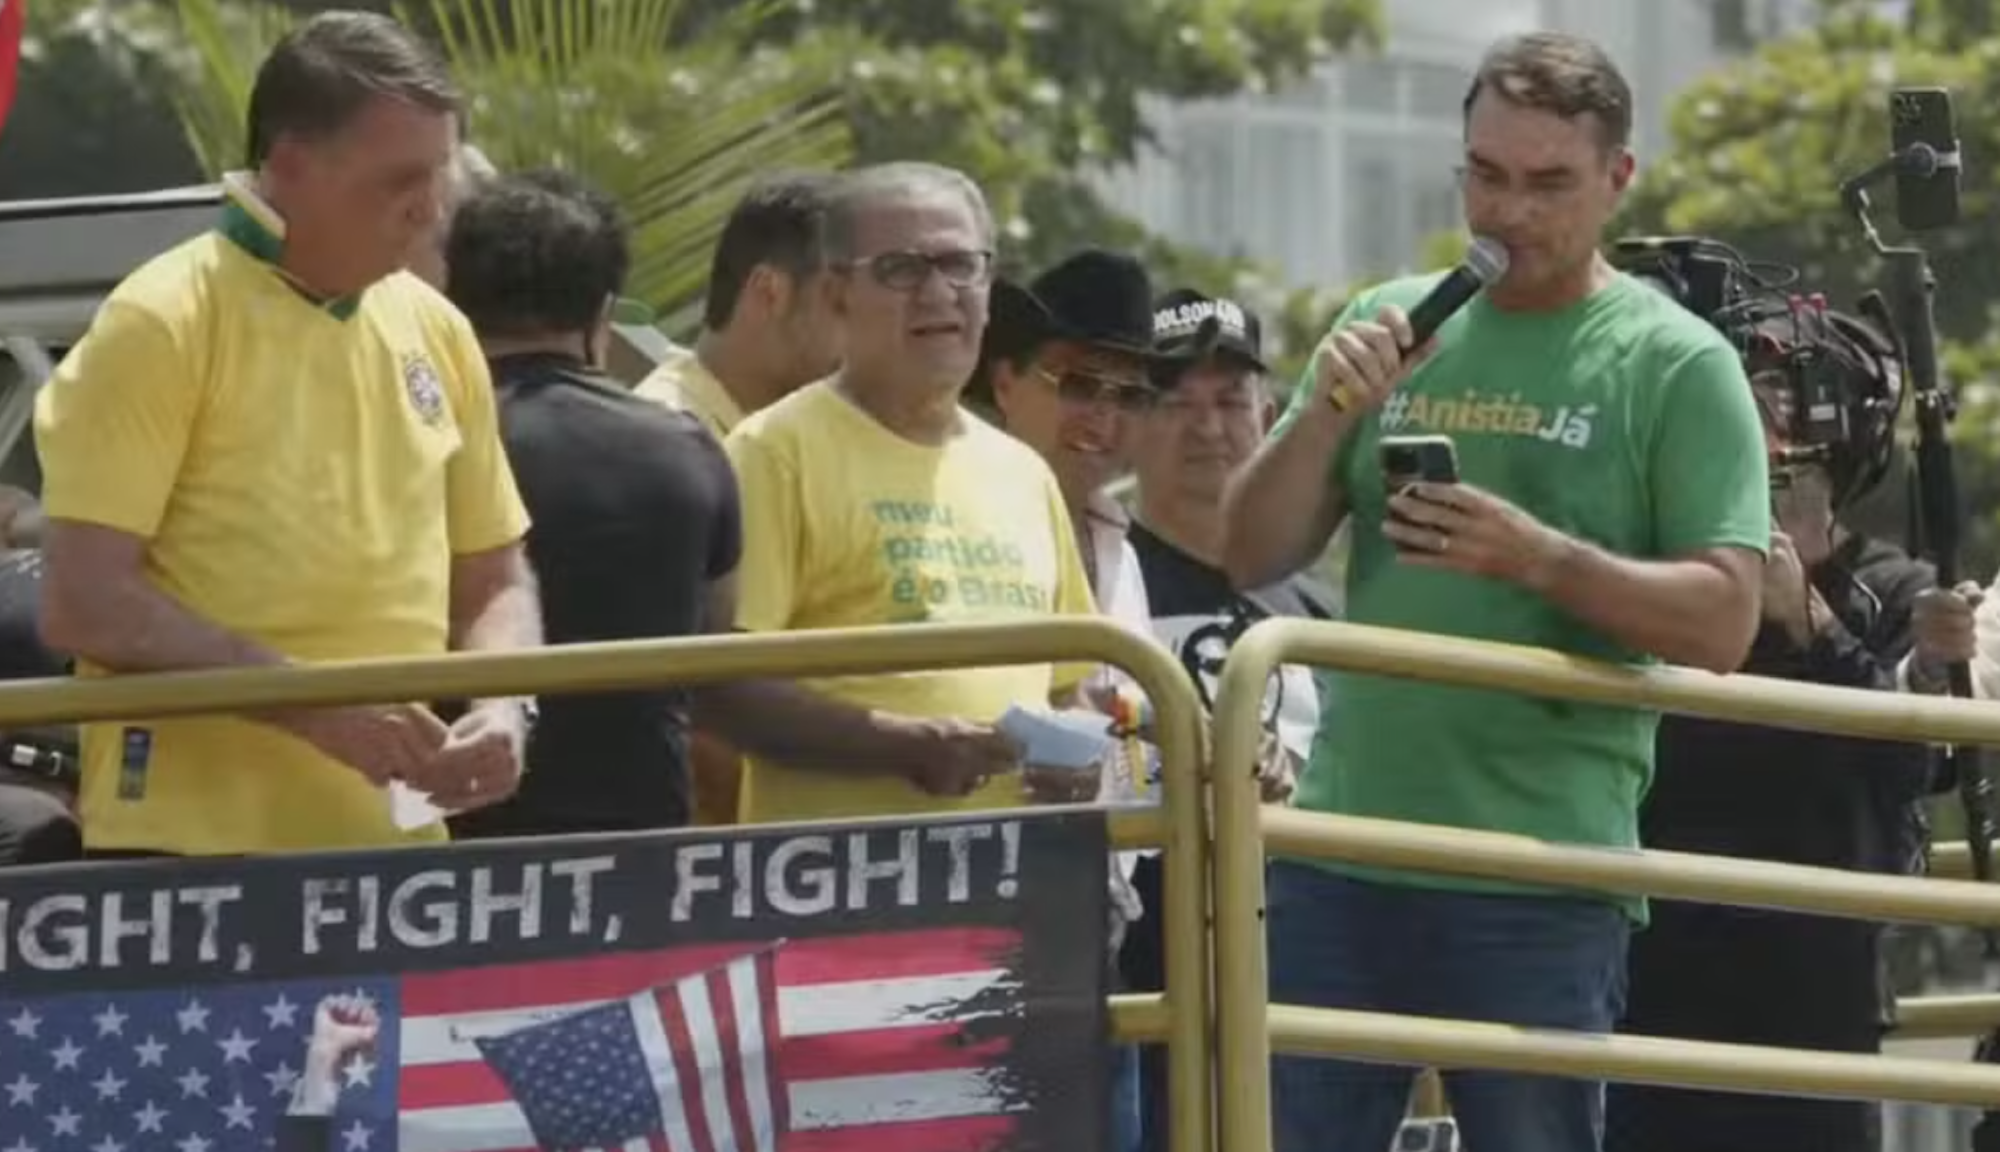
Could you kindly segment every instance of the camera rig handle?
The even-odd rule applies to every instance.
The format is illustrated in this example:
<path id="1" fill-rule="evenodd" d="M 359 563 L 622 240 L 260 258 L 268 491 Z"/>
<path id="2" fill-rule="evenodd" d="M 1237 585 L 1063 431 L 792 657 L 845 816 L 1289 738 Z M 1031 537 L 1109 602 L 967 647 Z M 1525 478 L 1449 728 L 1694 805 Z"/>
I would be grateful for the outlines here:
<path id="1" fill-rule="evenodd" d="M 1875 309 L 1895 345 L 1908 382 L 1916 427 L 1910 550 L 1935 566 L 1938 586 L 1949 589 L 1959 584 L 1962 510 L 1948 431 L 1956 415 L 1956 402 L 1942 380 L 1937 363 L 1935 312 L 1936 281 L 1925 249 L 1913 244 L 1885 246 L 1869 215 L 1869 187 L 1904 171 L 1929 172 L 1937 167 L 1938 156 L 1928 145 L 1915 143 L 1841 184 L 1841 199 L 1886 267 L 1887 299 L 1874 292 L 1862 307 Z M 1992 880 L 1995 824 L 1991 786 L 1976 751 L 1953 745 L 1940 749 L 1935 785 L 1940 790 L 1956 788 L 1963 806 L 1973 873 L 1981 883 Z M 1947 667 L 1948 692 L 1954 697 L 1972 698 L 1970 666 L 1960 661 Z M 2000 936 L 1990 929 L 1983 933 L 1987 960 L 2000 960 Z"/>

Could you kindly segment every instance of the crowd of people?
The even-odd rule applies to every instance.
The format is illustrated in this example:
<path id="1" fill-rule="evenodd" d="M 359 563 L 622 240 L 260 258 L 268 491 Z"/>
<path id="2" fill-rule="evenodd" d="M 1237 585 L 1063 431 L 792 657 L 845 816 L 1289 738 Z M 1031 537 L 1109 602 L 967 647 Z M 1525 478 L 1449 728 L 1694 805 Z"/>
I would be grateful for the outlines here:
<path id="1" fill-rule="evenodd" d="M 1506 246 L 1507 273 L 1422 342 L 1408 319 L 1437 277 L 1402 278 L 1360 294 L 1337 321 L 1280 416 L 1258 316 L 1239 302 L 1154 280 L 1133 255 L 1087 248 L 1020 282 L 995 275 L 997 229 L 980 187 L 958 171 L 916 161 L 764 178 L 743 197 L 718 238 L 699 338 L 632 387 L 604 367 L 632 252 L 620 206 L 566 172 L 496 172 L 461 141 L 462 99 L 433 51 L 387 17 L 330 12 L 302 22 L 261 65 L 250 103 L 247 158 L 214 230 L 150 261 L 117 287 L 41 396 L 34 429 L 44 488 L 5 503 L 0 649 L 17 677 L 238 667 L 655 637 L 1102 614 L 1171 648 L 1209 700 L 1226 649 L 1256 619 L 1295 615 L 1890 691 L 1940 691 L 1946 664 L 1977 658 L 1986 613 L 1974 589 L 1937 590 L 1927 567 L 1845 528 L 1847 457 L 1774 470 L 1797 413 L 1782 340 L 1764 363 L 1669 293 L 1606 262 L 1603 232 L 1634 176 L 1631 91 L 1596 45 L 1547 33 L 1496 45 L 1466 95 L 1464 202 L 1469 225 Z M 1157 799 L 1158 766 L 1115 670 L 1062 664 L 179 718 L 9 734 L 0 749 L 0 832 L 9 862 L 260 854 L 484 838 Z M 1642 844 L 1896 873 L 1917 866 L 1922 799 L 1938 787 L 1925 749 L 1696 721 L 1415 681 L 1286 669 L 1269 686 L 1259 770 L 1267 802 L 1625 849 Z M 1269 924 L 1274 1001 L 1529 1025 L 1874 1051 L 1885 1028 L 1878 925 L 1280 859 L 1271 866 Z M 1445 1075 L 1451 1111 L 1476 1152 L 1877 1147 L 1866 1105 L 1619 1089 L 1578 1080 L 1461 1069 Z M 1277 1148 L 1387 1150 L 1408 1108 L 1412 1069 L 1284 1057 L 1273 1073 Z M 1141 852 L 1114 862 L 1107 957 L 1121 987 L 1162 987 L 1159 860 Z M 1088 772 L 1030 764 L 995 722 L 1012 707 L 1118 715 L 1116 749 Z M 1114 1051 L 1117 1152 L 1165 1147 L 1165 1069 L 1154 1052 Z M 1901 404 L 1894 340 L 1877 340 L 1848 364 L 1857 412 Z M 1384 439 L 1448 436 L 1453 475 L 1386 479 Z M 1350 545 L 1343 595 L 1306 575 L 1339 530 Z"/>

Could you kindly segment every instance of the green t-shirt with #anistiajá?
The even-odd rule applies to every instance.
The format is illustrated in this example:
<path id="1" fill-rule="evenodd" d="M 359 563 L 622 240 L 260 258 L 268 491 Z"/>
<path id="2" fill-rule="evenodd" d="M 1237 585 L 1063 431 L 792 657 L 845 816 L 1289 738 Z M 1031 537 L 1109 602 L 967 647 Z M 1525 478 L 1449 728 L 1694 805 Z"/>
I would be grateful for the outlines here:
<path id="1" fill-rule="evenodd" d="M 1332 466 L 1351 503 L 1345 617 L 1356 623 L 1551 649 L 1598 660 L 1632 664 L 1650 662 L 1536 594 L 1504 581 L 1404 565 L 1381 531 L 1386 497 L 1377 451 L 1382 435 L 1443 434 L 1454 440 L 1461 480 L 1506 499 L 1555 529 L 1625 557 L 1664 560 L 1720 546 L 1766 551 L 1771 530 L 1765 440 L 1744 371 L 1728 341 L 1701 319 L 1638 279 L 1621 275 L 1585 299 L 1555 313 L 1509 312 L 1480 296 L 1441 326 L 1436 353 L 1347 437 Z M 1520 834 L 1548 841 L 1629 849 L 1638 845 L 1638 809 L 1652 778 L 1657 713 L 1328 670 L 1321 675 L 1321 725 L 1295 801 L 1302 809 Z M 1409 873 L 1322 862 L 1337 871 L 1386 882 L 1479 891 L 1548 891 L 1507 882 Z M 1359 295 L 1335 325 L 1374 315 L 1384 303 L 1412 308 L 1439 279 L 1431 276 L 1395 281 Z M 1282 422 L 1295 419 L 1312 392 L 1302 384 Z M 1623 900 L 1636 918 L 1645 917 L 1643 901 Z"/>

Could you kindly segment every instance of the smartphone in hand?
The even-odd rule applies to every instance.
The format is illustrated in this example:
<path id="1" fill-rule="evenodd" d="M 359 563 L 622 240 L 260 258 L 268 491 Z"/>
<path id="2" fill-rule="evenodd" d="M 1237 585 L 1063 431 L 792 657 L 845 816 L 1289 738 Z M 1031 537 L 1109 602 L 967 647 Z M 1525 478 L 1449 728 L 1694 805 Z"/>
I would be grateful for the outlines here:
<path id="1" fill-rule="evenodd" d="M 1452 484 L 1460 482 L 1454 442 L 1448 435 L 1417 435 L 1412 436 L 1383 436 L 1379 443 L 1379 460 L 1387 495 L 1396 496 L 1415 483 Z M 1395 518 L 1395 512 L 1389 511 L 1388 516 Z"/>
<path id="2" fill-rule="evenodd" d="M 1414 436 L 1384 436 L 1379 443 L 1379 457 L 1386 490 L 1393 495 L 1416 481 L 1438 484 L 1458 483 L 1459 475 L 1454 443 L 1448 435 L 1418 435 Z"/>

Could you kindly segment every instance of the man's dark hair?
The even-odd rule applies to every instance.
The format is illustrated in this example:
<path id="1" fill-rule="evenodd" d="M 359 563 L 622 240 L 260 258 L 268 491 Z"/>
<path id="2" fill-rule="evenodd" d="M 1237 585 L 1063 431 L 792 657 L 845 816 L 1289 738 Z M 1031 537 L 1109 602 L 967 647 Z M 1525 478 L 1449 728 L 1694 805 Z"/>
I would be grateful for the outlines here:
<path id="1" fill-rule="evenodd" d="M 329 11 L 313 16 L 285 34 L 260 66 L 248 103 L 248 160 L 253 166 L 264 162 L 278 138 L 289 135 L 310 139 L 322 138 L 342 130 L 373 98 L 389 97 L 442 113 L 461 113 L 461 97 L 443 60 L 419 36 L 388 16 L 358 11 Z"/>
<path id="2" fill-rule="evenodd" d="M 1556 32 L 1537 32 L 1508 39 L 1491 48 L 1482 61 L 1463 103 L 1468 119 L 1480 94 L 1489 87 L 1510 104 L 1546 112 L 1570 121 L 1588 114 L 1597 118 L 1601 143 L 1608 148 L 1624 147 L 1629 142 L 1633 121 L 1633 96 L 1628 82 L 1603 48 L 1586 39 Z"/>
<path id="3" fill-rule="evenodd" d="M 456 211 L 446 242 L 447 296 L 465 313 L 480 336 L 527 336 L 589 331 L 599 321 L 608 298 L 621 293 L 630 265 L 629 228 L 617 204 L 572 174 L 544 169 L 485 181 Z"/>
<path id="4" fill-rule="evenodd" d="M 719 330 L 729 325 L 749 277 L 758 266 L 775 266 L 800 283 L 823 267 L 821 243 L 823 220 L 833 179 L 829 172 L 781 172 L 761 179 L 750 187 L 728 217 L 714 253 L 705 302 L 704 323 L 709 330 Z"/>

